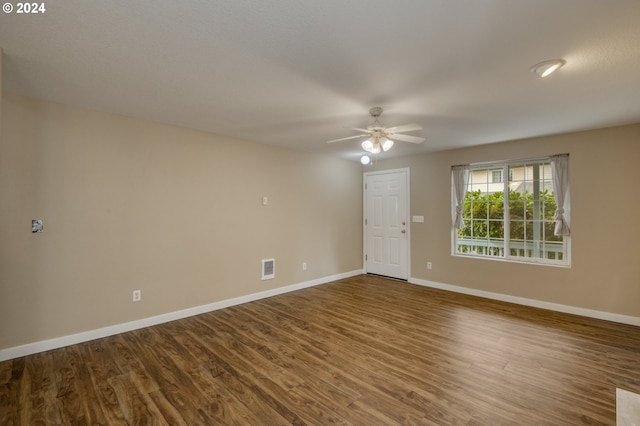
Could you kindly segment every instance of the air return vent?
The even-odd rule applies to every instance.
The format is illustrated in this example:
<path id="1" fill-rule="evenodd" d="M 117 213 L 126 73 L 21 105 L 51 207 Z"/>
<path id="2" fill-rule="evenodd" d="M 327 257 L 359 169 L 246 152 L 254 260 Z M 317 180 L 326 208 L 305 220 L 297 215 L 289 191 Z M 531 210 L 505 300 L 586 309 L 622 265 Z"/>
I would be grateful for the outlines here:
<path id="1" fill-rule="evenodd" d="M 260 279 L 264 280 L 273 279 L 275 276 L 275 259 L 263 259 L 262 262 L 262 278 Z"/>

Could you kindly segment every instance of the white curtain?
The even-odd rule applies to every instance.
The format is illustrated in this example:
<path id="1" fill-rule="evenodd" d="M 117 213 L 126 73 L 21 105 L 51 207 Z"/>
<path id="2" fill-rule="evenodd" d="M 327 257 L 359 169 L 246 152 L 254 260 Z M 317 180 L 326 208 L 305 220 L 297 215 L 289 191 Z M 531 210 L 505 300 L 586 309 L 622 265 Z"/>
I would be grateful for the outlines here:
<path id="1" fill-rule="evenodd" d="M 554 234 L 567 236 L 570 235 L 569 218 L 569 207 L 570 203 L 569 184 L 569 155 L 557 155 L 550 158 L 553 181 L 553 186 L 555 201 L 557 206 L 554 217 L 555 221 L 555 227 Z"/>
<path id="2" fill-rule="evenodd" d="M 452 168 L 453 186 L 455 198 L 456 206 L 455 210 L 454 229 L 460 229 L 465 227 L 462 219 L 462 213 L 464 204 L 464 200 L 466 195 L 469 175 L 469 165 L 453 166 Z"/>

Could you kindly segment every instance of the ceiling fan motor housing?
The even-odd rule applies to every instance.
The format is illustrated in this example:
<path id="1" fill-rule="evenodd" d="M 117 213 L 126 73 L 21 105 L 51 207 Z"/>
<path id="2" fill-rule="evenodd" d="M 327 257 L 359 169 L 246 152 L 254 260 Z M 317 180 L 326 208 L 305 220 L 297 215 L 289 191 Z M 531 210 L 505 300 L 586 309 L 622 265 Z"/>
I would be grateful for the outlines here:
<path id="1" fill-rule="evenodd" d="M 377 119 L 382 114 L 383 110 L 383 108 L 381 107 L 373 107 L 369 109 L 369 112 L 371 116 Z"/>

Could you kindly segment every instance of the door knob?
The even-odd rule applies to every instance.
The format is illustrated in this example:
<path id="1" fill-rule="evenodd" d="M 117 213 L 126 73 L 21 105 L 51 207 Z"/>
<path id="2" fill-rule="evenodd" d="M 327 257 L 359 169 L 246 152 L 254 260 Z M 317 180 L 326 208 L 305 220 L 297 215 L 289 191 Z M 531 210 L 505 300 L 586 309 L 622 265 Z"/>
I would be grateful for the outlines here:
<path id="1" fill-rule="evenodd" d="M 404 234 L 406 233 L 406 230 L 404 229 L 400 232 Z"/>

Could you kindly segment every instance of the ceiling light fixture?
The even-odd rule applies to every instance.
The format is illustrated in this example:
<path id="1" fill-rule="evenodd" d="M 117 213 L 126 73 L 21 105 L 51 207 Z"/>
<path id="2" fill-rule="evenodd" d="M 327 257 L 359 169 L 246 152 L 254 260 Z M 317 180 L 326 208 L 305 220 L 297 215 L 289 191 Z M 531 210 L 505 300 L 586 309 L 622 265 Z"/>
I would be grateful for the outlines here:
<path id="1" fill-rule="evenodd" d="M 367 155 L 363 155 L 360 160 L 360 161 L 363 165 L 367 165 L 371 162 L 371 158 Z"/>
<path id="2" fill-rule="evenodd" d="M 566 61 L 562 59 L 552 59 L 554 60 L 549 60 L 541 62 L 537 64 L 530 68 L 530 72 L 535 73 L 538 77 L 543 78 L 548 76 L 559 69 L 566 64 Z"/>

